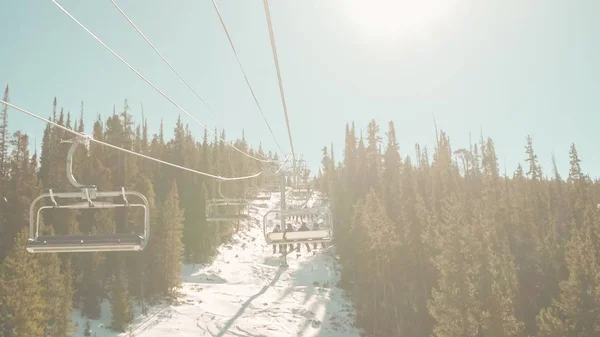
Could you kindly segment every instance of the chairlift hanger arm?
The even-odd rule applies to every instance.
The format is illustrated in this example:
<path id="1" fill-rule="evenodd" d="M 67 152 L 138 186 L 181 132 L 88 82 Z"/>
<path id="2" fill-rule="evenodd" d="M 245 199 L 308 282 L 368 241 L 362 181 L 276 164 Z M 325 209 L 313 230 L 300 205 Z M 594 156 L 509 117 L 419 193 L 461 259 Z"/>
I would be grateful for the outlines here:
<path id="1" fill-rule="evenodd" d="M 71 145 L 68 151 L 67 156 L 66 163 L 67 161 L 66 168 L 66 173 L 68 181 L 76 188 L 95 188 L 95 185 L 84 185 L 78 182 L 75 178 L 73 174 L 73 156 L 78 146 L 81 144 L 85 146 L 87 150 L 89 150 L 90 144 L 90 138 L 82 135 L 83 136 L 76 137 L 71 140 L 62 141 L 61 143 L 70 143 Z"/>

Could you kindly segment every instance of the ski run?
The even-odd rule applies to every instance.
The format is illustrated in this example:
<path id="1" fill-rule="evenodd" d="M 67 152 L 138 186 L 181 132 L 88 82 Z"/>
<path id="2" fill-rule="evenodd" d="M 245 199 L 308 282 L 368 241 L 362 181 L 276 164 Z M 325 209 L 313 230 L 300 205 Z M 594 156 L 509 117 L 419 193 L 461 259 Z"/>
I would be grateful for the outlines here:
<path id="1" fill-rule="evenodd" d="M 257 200 L 250 204 L 259 210 L 251 215 L 255 221 L 248 223 L 242 223 L 238 234 L 234 234 L 230 243 L 221 245 L 213 262 L 208 265 L 182 265 L 182 295 L 176 305 L 159 305 L 148 308 L 147 315 L 142 315 L 140 306 L 134 306 L 135 317 L 129 332 L 117 333 L 110 330 L 111 315 L 109 301 L 102 302 L 102 317 L 98 320 L 91 320 L 91 336 L 99 337 L 120 336 L 152 337 L 173 336 L 254 337 L 318 336 L 323 337 L 359 337 L 359 330 L 353 327 L 354 309 L 337 286 L 340 272 L 333 247 L 323 250 L 319 249 L 315 254 L 306 252 L 304 244 L 299 254 L 294 251 L 288 255 L 286 268 L 280 266 L 281 253 L 273 254 L 272 247 L 265 244 L 262 226 L 262 218 L 266 212 L 279 205 L 280 193 L 273 193 L 270 200 Z M 87 318 L 81 317 L 80 310 L 74 310 L 73 319 L 76 324 L 75 336 L 83 336 Z M 319 200 L 313 196 L 308 205 L 319 205 Z"/>

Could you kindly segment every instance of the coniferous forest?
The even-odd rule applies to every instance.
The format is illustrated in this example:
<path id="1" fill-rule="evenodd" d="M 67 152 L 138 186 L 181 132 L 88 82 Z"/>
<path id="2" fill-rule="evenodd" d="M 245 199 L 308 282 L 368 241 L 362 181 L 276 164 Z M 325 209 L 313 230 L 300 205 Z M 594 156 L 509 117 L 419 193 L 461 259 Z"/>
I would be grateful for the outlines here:
<path id="1" fill-rule="evenodd" d="M 337 162 L 332 147 L 323 149 L 322 165 L 314 185 L 329 197 L 336 224 L 335 243 L 342 267 L 341 285 L 356 305 L 355 324 L 371 337 L 557 336 L 595 336 L 600 334 L 600 226 L 597 194 L 600 185 L 584 173 L 575 145 L 571 145 L 569 175 L 562 178 L 554 164 L 552 176 L 543 175 L 531 137 L 524 138 L 523 163 L 513 172 L 500 172 L 492 139 L 481 139 L 467 148 L 451 149 L 449 136 L 440 131 L 436 145 L 432 150 L 416 145 L 412 153 L 400 153 L 392 121 L 383 136 L 374 120 L 368 124 L 365 141 L 353 125 L 347 125 L 343 158 Z M 97 185 L 99 190 L 119 190 L 121 186 L 143 193 L 150 200 L 152 235 L 144 252 L 32 254 L 25 250 L 28 232 L 30 202 L 45 190 L 65 191 L 71 188 L 65 176 L 65 159 L 69 145 L 60 143 L 70 137 L 64 130 L 46 126 L 39 153 L 30 150 L 30 136 L 10 128 L 10 111 L 2 105 L 0 115 L 0 336 L 72 336 L 71 314 L 74 310 L 91 319 L 99 318 L 101 302 L 107 299 L 112 308 L 111 329 L 124 332 L 133 317 L 133 305 L 177 302 L 182 262 L 207 263 L 214 255 L 218 246 L 229 238 L 235 228 L 205 222 L 204 201 L 218 193 L 216 181 L 94 145 L 88 151 L 81 147 L 75 155 L 74 170 L 78 181 Z M 194 138 L 188 127 L 178 120 L 171 139 L 165 139 L 163 127 L 150 136 L 146 120 L 135 123 L 127 103 L 97 118 L 91 126 L 84 125 L 84 104 L 78 114 L 63 111 L 55 100 L 49 103 L 49 119 L 74 130 L 91 133 L 96 139 L 180 165 L 225 176 L 247 175 L 261 171 L 260 164 L 234 151 L 217 137 Z M 141 227 L 140 214 L 124 210 L 80 212 L 60 209 L 42 214 L 41 232 L 61 234 L 131 232 Z M 249 184 L 261 185 L 261 177 L 253 182 L 222 183 L 223 194 L 240 197 Z M 243 138 L 234 142 L 238 148 L 276 158 L 259 147 L 254 152 Z M 8 86 L 3 99 L 10 100 Z"/>
<path id="2" fill-rule="evenodd" d="M 570 146 L 570 168 L 568 176 L 562 177 L 554 165 L 550 177 L 543 176 L 531 137 L 524 138 L 523 163 L 513 172 L 500 172 L 492 139 L 482 139 L 468 148 L 452 149 L 449 136 L 442 132 L 438 134 L 437 146 L 431 151 L 418 145 L 409 153 L 400 154 L 393 122 L 389 122 L 384 138 L 374 120 L 368 124 L 366 142 L 357 133 L 355 125 L 347 125 L 343 159 L 337 163 L 331 148 L 324 147 L 322 167 L 316 184 L 329 195 L 336 224 L 336 244 L 342 266 L 342 284 L 356 304 L 356 324 L 370 336 L 498 337 L 502 336 L 577 337 L 600 335 L 600 212 L 597 208 L 599 184 L 584 173 L 575 145 Z"/>
<path id="3" fill-rule="evenodd" d="M 173 168 L 98 146 L 92 145 L 88 151 L 81 145 L 74 154 L 74 174 L 80 183 L 97 185 L 99 191 L 119 191 L 121 187 L 143 193 L 150 202 L 151 234 L 147 247 L 141 252 L 31 254 L 24 249 L 28 238 L 30 203 L 43 191 L 73 191 L 66 177 L 66 156 L 70 145 L 60 141 L 72 139 L 72 135 L 58 128 L 47 126 L 43 135 L 40 153 L 30 153 L 30 136 L 10 128 L 10 111 L 6 105 L 0 105 L 0 262 L 0 337 L 72 336 L 71 313 L 76 308 L 84 317 L 99 319 L 103 299 L 110 302 L 112 313 L 112 330 L 124 331 L 133 318 L 133 304 L 150 305 L 163 301 L 177 301 L 182 261 L 189 263 L 205 263 L 210 261 L 219 245 L 228 239 L 235 229 L 231 226 L 218 225 L 205 221 L 205 199 L 217 196 L 217 180 L 185 173 Z M 179 119 L 174 129 L 172 140 L 165 139 L 162 123 L 157 134 L 149 135 L 146 119 L 136 124 L 130 114 L 127 102 L 105 115 L 98 115 L 92 126 L 84 125 L 84 103 L 77 115 L 62 110 L 55 99 L 48 104 L 49 119 L 76 131 L 89 133 L 96 139 L 176 164 L 206 172 L 217 172 L 222 176 L 237 176 L 253 174 L 261 170 L 260 163 L 240 154 L 217 137 L 210 138 L 206 131 L 201 139 L 194 138 L 188 128 Z M 93 233 L 99 234 L 139 232 L 143 226 L 140 212 L 121 210 L 96 210 L 81 212 L 64 209 L 45 211 L 42 215 L 41 232 L 61 234 Z M 222 193 L 228 196 L 243 196 L 243 191 L 250 184 L 261 184 L 261 176 L 253 181 L 222 183 Z M 260 147 L 254 152 L 243 138 L 234 142 L 236 147 L 251 154 L 263 154 Z M 3 96 L 5 101 L 11 100 L 8 85 Z M 225 139 L 225 131 L 220 131 L 220 137 Z"/>

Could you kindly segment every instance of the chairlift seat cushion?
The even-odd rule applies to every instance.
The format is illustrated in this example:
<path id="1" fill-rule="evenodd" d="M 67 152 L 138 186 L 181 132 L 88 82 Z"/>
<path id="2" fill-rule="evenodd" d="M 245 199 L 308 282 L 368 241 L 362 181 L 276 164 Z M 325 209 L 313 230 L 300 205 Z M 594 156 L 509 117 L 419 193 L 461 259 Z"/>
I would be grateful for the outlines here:
<path id="1" fill-rule="evenodd" d="M 59 235 L 53 236 L 38 236 L 37 240 L 28 242 L 27 246 L 27 250 L 31 252 L 76 252 L 99 251 L 137 251 L 142 249 L 144 238 L 138 234 L 109 234 L 107 235 L 77 235 L 63 236 Z"/>
<path id="2" fill-rule="evenodd" d="M 330 230 L 313 230 L 309 231 L 299 231 L 289 232 L 285 233 L 285 239 L 283 232 L 268 233 L 267 236 L 268 240 L 272 243 L 277 242 L 301 242 L 308 241 L 306 242 L 319 241 L 331 241 L 331 234 Z"/>
<path id="3" fill-rule="evenodd" d="M 243 215 L 216 215 L 210 216 L 206 218 L 206 221 L 212 222 L 223 221 L 238 221 L 247 220 L 251 217 L 241 214 Z"/>
<path id="4" fill-rule="evenodd" d="M 271 196 L 269 195 L 251 195 L 253 196 L 249 196 L 245 199 L 254 200 L 267 200 L 271 199 Z"/>

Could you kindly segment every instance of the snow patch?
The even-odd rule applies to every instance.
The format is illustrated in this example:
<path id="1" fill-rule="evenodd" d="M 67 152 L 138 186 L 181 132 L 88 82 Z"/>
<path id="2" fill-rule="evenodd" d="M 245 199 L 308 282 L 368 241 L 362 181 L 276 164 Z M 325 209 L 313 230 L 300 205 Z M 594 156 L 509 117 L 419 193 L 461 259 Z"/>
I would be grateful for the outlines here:
<path id="1" fill-rule="evenodd" d="M 354 311 L 351 304 L 345 300 L 341 290 L 336 287 L 339 277 L 337 261 L 333 248 L 319 251 L 315 254 L 302 253 L 297 255 L 293 253 L 287 256 L 288 268 L 280 267 L 281 254 L 272 254 L 272 247 L 265 244 L 262 229 L 262 218 L 267 211 L 279 204 L 279 193 L 273 193 L 271 199 L 256 201 L 254 205 L 258 211 L 253 215 L 254 221 L 241 225 L 242 230 L 233 236 L 231 242 L 220 247 L 213 263 L 206 265 L 184 265 L 182 269 L 182 296 L 177 305 L 160 305 L 148 308 L 147 316 L 142 315 L 140 306 L 134 306 L 135 319 L 130 328 L 136 337 L 186 336 L 239 337 L 285 337 L 289 336 L 308 337 L 360 337 L 359 330 L 353 327 Z M 92 336 L 101 337 L 128 336 L 128 332 L 119 334 L 109 330 L 111 316 L 109 303 L 105 300 L 102 304 L 102 319 L 91 320 Z M 77 324 L 76 336 L 83 336 L 86 319 L 81 317 L 79 310 L 74 310 L 73 319 Z M 320 201 L 316 196 L 307 203 L 308 207 L 320 205 Z"/>

